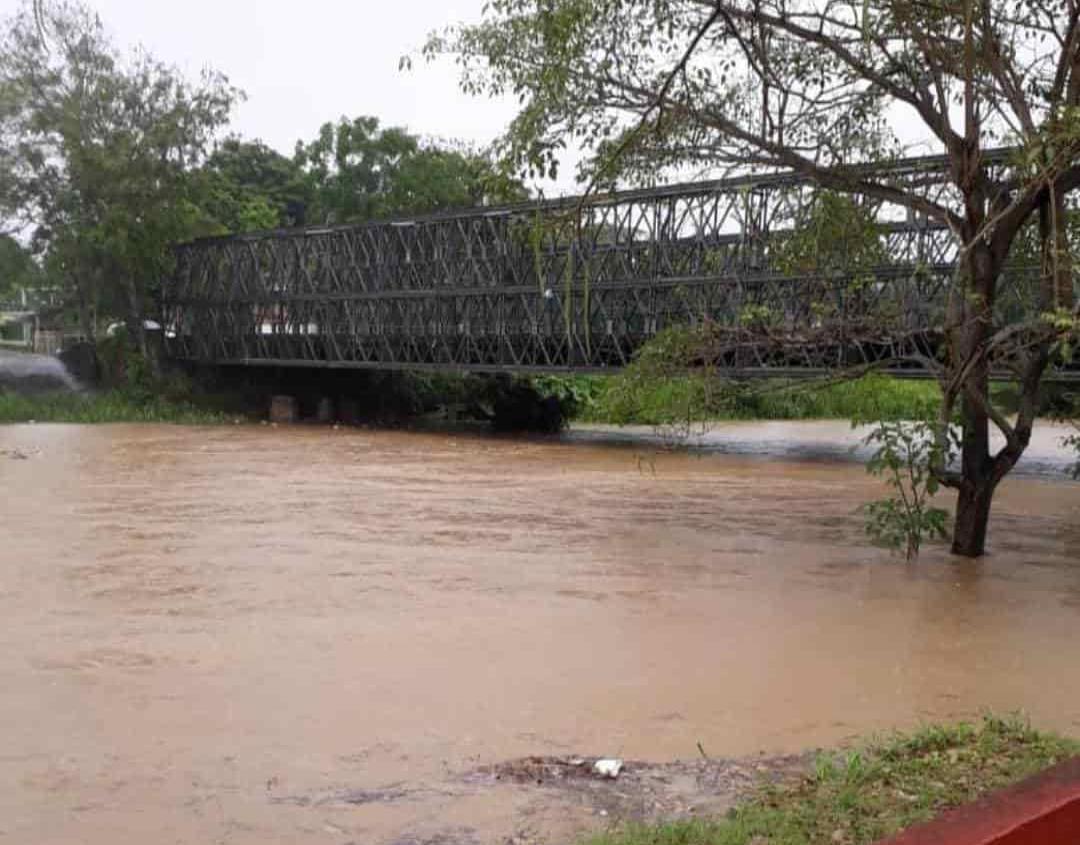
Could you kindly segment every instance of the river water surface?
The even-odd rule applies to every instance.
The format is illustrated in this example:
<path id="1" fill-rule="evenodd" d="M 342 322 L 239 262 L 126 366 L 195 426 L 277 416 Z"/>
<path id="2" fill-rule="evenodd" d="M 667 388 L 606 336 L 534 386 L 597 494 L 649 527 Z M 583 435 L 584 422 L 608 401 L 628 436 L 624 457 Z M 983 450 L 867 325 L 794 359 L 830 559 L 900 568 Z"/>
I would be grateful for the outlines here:
<path id="1" fill-rule="evenodd" d="M 465 434 L 256 427 L 13 426 L 0 429 L 0 843 L 482 843 L 554 836 L 529 790 L 470 788 L 469 773 L 484 765 L 532 754 L 593 754 L 662 761 L 710 755 L 772 754 L 837 743 L 871 731 L 994 710 L 1024 709 L 1038 726 L 1080 734 L 1080 485 L 1061 480 L 1053 432 L 1036 445 L 1045 474 L 1007 479 L 996 506 L 990 558 L 960 563 L 936 548 L 910 566 L 865 543 L 856 509 L 880 489 L 846 454 L 854 436 L 842 425 L 719 428 L 711 437 L 715 453 L 657 453 L 643 440 L 615 446 L 595 430 L 557 441 L 499 439 Z"/>

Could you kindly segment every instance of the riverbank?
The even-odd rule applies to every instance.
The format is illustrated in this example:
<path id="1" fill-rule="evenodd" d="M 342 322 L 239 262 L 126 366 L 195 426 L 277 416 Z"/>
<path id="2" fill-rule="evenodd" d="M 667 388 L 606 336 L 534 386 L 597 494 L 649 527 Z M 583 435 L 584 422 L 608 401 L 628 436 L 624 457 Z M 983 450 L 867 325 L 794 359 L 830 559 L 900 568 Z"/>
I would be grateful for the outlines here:
<path id="1" fill-rule="evenodd" d="M 0 350 L 0 423 L 52 422 L 77 424 L 143 422 L 147 423 L 214 424 L 234 421 L 237 415 L 228 412 L 222 400 L 198 390 L 194 382 L 180 375 L 152 376 L 148 368 L 116 339 L 108 339 L 99 345 L 96 352 L 88 347 L 71 349 L 66 357 Z"/>
<path id="2" fill-rule="evenodd" d="M 876 421 L 933 417 L 941 401 L 937 383 L 871 373 L 853 381 L 763 379 L 738 383 L 704 375 L 647 376 L 637 366 L 613 375 L 508 377 L 455 373 L 364 372 L 322 371 L 297 377 L 297 372 L 254 369 L 245 372 L 214 370 L 156 373 L 121 339 L 110 338 L 97 346 L 94 391 L 83 391 L 91 382 L 79 383 L 56 358 L 25 354 L 0 356 L 0 423 L 39 421 L 79 423 L 144 421 L 213 424 L 242 418 L 263 419 L 273 394 L 294 395 L 310 417 L 324 399 L 332 400 L 338 421 L 398 425 L 439 417 L 492 422 L 499 429 L 556 431 L 565 423 L 686 427 L 703 422 L 825 420 Z M 1041 410 L 1046 417 L 1078 415 L 1073 395 L 1059 387 L 1047 386 Z M 1008 414 L 1016 411 L 1017 399 L 1006 386 L 994 387 L 994 403 Z"/>
<path id="3" fill-rule="evenodd" d="M 29 395 L 10 392 L 0 392 L 0 424 L 7 423 L 46 422 L 83 424 L 140 422 L 145 423 L 170 423 L 188 425 L 222 424 L 235 421 L 237 417 L 190 401 L 176 400 L 161 396 L 134 396 L 122 390 L 92 393 L 54 392 Z"/>
<path id="4" fill-rule="evenodd" d="M 871 845 L 888 836 L 1037 773 L 1080 752 L 1080 742 L 1037 731 L 1021 719 L 985 716 L 981 724 L 928 725 L 916 731 L 861 743 L 844 750 L 820 753 L 809 771 L 796 780 L 766 778 L 753 795 L 719 818 L 695 818 L 684 809 L 683 817 L 654 824 L 631 824 L 582 840 L 587 845 L 807 845 L 838 842 L 842 845 Z"/>
<path id="5" fill-rule="evenodd" d="M 569 396 L 574 400 L 574 421 L 622 425 L 674 425 L 703 420 L 895 419 L 921 417 L 932 413 L 940 401 L 940 391 L 935 382 L 904 380 L 872 373 L 857 380 L 789 382 L 774 379 L 740 383 L 695 376 L 645 379 L 630 371 L 616 376 L 545 377 L 533 379 L 540 391 Z"/>
<path id="6" fill-rule="evenodd" d="M 537 377 L 530 382 L 538 394 L 564 399 L 570 422 L 593 424 L 668 426 L 700 421 L 841 419 L 858 420 L 915 418 L 933 412 L 940 395 L 936 384 L 874 376 L 843 383 L 794 385 L 768 381 L 738 388 L 694 378 L 674 378 L 645 387 L 616 377 L 589 376 L 581 377 Z M 188 387 L 186 395 L 120 390 L 82 396 L 52 393 L 24 394 L 0 391 L 0 422 L 52 421 L 57 422 L 114 422 L 145 421 L 214 423 L 233 419 Z M 399 419 L 433 412 L 440 407 L 475 408 L 485 405 L 482 381 L 476 377 L 409 378 L 401 375 L 394 382 L 387 382 L 370 414 L 377 417 L 386 407 Z"/>
<path id="7" fill-rule="evenodd" d="M 778 421 L 842 419 L 864 421 L 926 418 L 935 415 L 942 399 L 939 386 L 932 380 L 903 379 L 874 373 L 855 379 L 837 381 L 826 379 L 787 381 L 776 379 L 736 382 L 691 375 L 646 379 L 632 369 L 614 376 L 551 376 L 532 379 L 538 391 L 571 399 L 573 421 L 583 423 L 667 426 L 709 421 L 773 420 Z M 1043 411 L 1048 417 L 1066 412 L 1076 400 L 1068 390 L 1050 385 L 1044 390 Z M 1017 402 L 1014 389 L 1002 383 L 991 388 L 995 404 L 1007 413 L 1015 413 Z"/>

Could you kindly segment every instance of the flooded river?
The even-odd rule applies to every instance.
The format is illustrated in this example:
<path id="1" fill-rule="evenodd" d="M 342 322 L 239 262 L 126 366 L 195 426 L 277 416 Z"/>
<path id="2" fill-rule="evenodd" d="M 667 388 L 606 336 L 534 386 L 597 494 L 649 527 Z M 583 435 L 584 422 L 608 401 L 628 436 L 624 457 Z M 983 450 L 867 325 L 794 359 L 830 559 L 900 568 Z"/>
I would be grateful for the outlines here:
<path id="1" fill-rule="evenodd" d="M 1023 708 L 1039 726 L 1080 734 L 1080 485 L 1059 480 L 1054 437 L 1036 443 L 1044 476 L 1010 478 L 999 493 L 989 559 L 962 563 L 934 548 L 912 567 L 865 543 L 856 509 L 880 489 L 846 453 L 854 438 L 843 424 L 756 426 L 747 424 L 713 432 L 711 453 L 666 453 L 591 430 L 560 441 L 527 441 L 460 434 L 260 427 L 0 426 L 0 725 L 0 843 L 480 843 L 558 839 L 604 822 L 586 808 L 553 814 L 536 788 L 481 782 L 482 766 L 528 755 L 591 754 L 660 761 L 718 756 L 792 752 L 923 720 Z"/>

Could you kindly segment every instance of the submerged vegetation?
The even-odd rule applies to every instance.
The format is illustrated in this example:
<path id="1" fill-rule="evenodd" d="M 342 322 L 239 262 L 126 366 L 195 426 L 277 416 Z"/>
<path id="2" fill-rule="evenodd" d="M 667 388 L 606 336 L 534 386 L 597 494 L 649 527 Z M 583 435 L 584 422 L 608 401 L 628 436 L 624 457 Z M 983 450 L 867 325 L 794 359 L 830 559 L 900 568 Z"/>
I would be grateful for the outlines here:
<path id="1" fill-rule="evenodd" d="M 721 819 L 681 820 L 653 826 L 628 826 L 587 839 L 585 845 L 814 845 L 818 843 L 868 844 L 1036 773 L 1080 752 L 1080 743 L 1035 730 L 1023 719 L 987 717 L 979 725 L 967 724 L 927 726 L 915 732 L 874 740 L 848 751 L 821 755 L 811 773 L 795 785 L 763 786 L 754 797 Z"/>
<path id="2" fill-rule="evenodd" d="M 903 550 L 909 561 L 918 557 L 923 542 L 928 539 L 943 539 L 948 536 L 947 511 L 929 504 L 941 488 L 934 471 L 936 466 L 948 466 L 955 458 L 959 445 L 955 429 L 949 431 L 944 448 L 934 435 L 933 426 L 925 421 L 881 421 L 864 441 L 875 450 L 867 465 L 868 471 L 885 482 L 890 491 L 890 496 L 865 504 L 866 531 L 875 542 L 895 550 Z"/>

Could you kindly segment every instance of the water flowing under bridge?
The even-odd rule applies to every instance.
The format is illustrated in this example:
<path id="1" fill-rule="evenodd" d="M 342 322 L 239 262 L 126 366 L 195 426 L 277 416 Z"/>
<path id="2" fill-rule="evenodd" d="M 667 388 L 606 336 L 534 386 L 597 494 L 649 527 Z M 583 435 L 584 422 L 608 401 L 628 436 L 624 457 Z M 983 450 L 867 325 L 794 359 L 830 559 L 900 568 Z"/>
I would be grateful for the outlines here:
<path id="1" fill-rule="evenodd" d="M 951 231 L 886 204 L 862 199 L 885 257 L 879 265 L 792 272 L 777 266 L 777 247 L 806 217 L 816 188 L 795 174 L 778 173 L 497 207 L 487 207 L 355 225 L 287 230 L 201 240 L 177 247 L 176 273 L 163 286 L 162 311 L 168 356 L 202 363 L 315 367 L 538 372 L 606 372 L 626 366 L 644 343 L 669 326 L 704 323 L 729 327 L 736 341 L 720 356 L 722 365 L 740 374 L 803 374 L 873 363 L 917 374 L 914 358 L 933 356 L 958 246 Z M 945 159 L 919 157 L 867 170 L 867 175 L 948 201 Z M 1032 286 L 1017 273 L 996 304 L 999 309 L 1029 309 Z"/>

